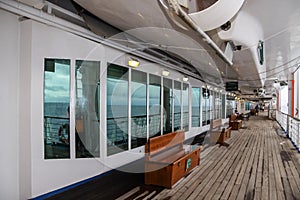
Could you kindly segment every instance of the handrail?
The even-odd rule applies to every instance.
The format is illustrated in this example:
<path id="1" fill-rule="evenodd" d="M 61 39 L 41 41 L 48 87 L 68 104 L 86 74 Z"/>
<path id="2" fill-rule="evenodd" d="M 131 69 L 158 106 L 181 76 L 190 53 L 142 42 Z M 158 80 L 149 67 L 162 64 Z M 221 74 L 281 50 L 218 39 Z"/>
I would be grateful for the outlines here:
<path id="1" fill-rule="evenodd" d="M 284 113 L 280 111 L 276 110 L 276 120 L 283 130 L 288 138 L 289 138 L 299 153 L 300 153 L 300 120 L 291 116 L 291 115 Z"/>
<path id="2" fill-rule="evenodd" d="M 300 119 L 296 118 L 289 114 L 284 113 L 275 109 L 271 109 L 273 110 L 277 110 L 276 111 L 288 116 L 288 117 L 292 118 L 297 121 L 300 122 Z"/>

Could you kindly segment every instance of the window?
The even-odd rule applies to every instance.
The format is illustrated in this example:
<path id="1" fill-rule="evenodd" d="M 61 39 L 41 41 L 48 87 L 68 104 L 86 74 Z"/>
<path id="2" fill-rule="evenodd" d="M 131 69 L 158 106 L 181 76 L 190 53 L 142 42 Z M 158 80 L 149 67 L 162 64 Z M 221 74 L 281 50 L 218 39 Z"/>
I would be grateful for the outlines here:
<path id="1" fill-rule="evenodd" d="M 235 107 L 235 101 L 233 96 L 231 96 L 227 95 L 226 98 L 226 113 L 227 117 L 234 113 Z"/>
<path id="2" fill-rule="evenodd" d="M 221 102 L 220 93 L 216 92 L 214 92 L 215 96 L 214 97 L 214 119 L 222 118 L 221 117 Z"/>
<path id="3" fill-rule="evenodd" d="M 161 77 L 149 74 L 149 136 L 150 138 L 153 137 L 160 135 L 161 135 Z"/>
<path id="4" fill-rule="evenodd" d="M 225 108 L 226 98 L 225 94 L 222 94 L 222 117 L 223 119 L 226 118 Z"/>
<path id="5" fill-rule="evenodd" d="M 210 124 L 210 122 L 213 118 L 214 120 L 214 115 L 215 115 L 214 111 L 215 107 L 215 98 L 214 100 L 215 96 L 215 92 L 211 91 L 209 91 L 210 95 L 209 98 L 209 102 L 208 111 L 209 115 L 207 117 L 208 120 L 207 123 Z"/>
<path id="6" fill-rule="evenodd" d="M 128 150 L 128 69 L 117 65 L 109 64 L 107 71 L 107 154 L 110 155 L 127 150 Z"/>
<path id="7" fill-rule="evenodd" d="M 131 148 L 139 147 L 140 146 L 144 145 L 147 141 L 147 74 L 139 71 L 132 70 L 131 77 Z"/>
<path id="8" fill-rule="evenodd" d="M 99 143 L 99 103 L 100 67 L 100 62 L 94 61 L 76 61 L 75 81 L 76 87 L 76 98 L 75 117 L 75 144 L 76 158 L 95 157 L 99 157 L 99 150 L 100 152 Z"/>
<path id="9" fill-rule="evenodd" d="M 189 130 L 189 85 L 184 83 L 183 82 L 182 99 L 182 105 L 183 105 L 182 109 L 183 117 L 182 116 L 183 120 L 183 124 L 182 125 L 184 130 L 187 131 Z"/>
<path id="10" fill-rule="evenodd" d="M 181 83 L 177 81 L 174 81 L 174 94 L 173 92 L 174 98 L 174 131 L 180 130 L 181 128 Z"/>
<path id="11" fill-rule="evenodd" d="M 70 119 L 69 115 L 70 97 L 70 60 L 58 59 L 45 59 L 44 62 L 44 159 L 70 158 Z"/>
<path id="12" fill-rule="evenodd" d="M 192 127 L 200 127 L 200 107 L 201 103 L 200 100 L 201 89 L 199 88 L 192 88 Z"/>
<path id="13" fill-rule="evenodd" d="M 208 89 L 204 88 L 202 90 L 202 126 L 204 126 L 210 124 L 210 91 Z"/>
<path id="14" fill-rule="evenodd" d="M 164 134 L 172 132 L 172 107 L 173 103 L 172 98 L 173 94 L 172 89 L 172 80 L 164 78 L 163 81 L 163 132 Z"/>

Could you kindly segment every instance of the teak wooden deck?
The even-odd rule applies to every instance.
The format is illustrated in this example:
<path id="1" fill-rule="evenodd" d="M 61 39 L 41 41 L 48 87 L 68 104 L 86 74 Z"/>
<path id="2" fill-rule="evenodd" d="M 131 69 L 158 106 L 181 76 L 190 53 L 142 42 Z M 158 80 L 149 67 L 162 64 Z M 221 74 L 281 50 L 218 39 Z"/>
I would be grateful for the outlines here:
<path id="1" fill-rule="evenodd" d="M 299 155 L 288 139 L 281 135 L 280 129 L 275 121 L 267 120 L 265 116 L 251 117 L 249 121 L 244 122 L 246 127 L 237 131 L 232 131 L 233 137 L 228 140 L 229 147 L 220 146 L 216 145 L 202 158 L 199 166 L 194 170 L 190 176 L 184 179 L 172 190 L 164 190 L 151 199 L 242 199 L 268 199 L 272 200 L 277 199 L 300 199 L 300 168 Z"/>
<path id="2" fill-rule="evenodd" d="M 243 122 L 245 127 L 237 131 L 233 131 L 230 139 L 226 140 L 227 146 L 223 146 L 219 145 L 209 146 L 209 137 L 206 141 L 200 155 L 201 159 L 200 165 L 193 170 L 189 175 L 181 180 L 171 189 L 165 189 L 160 187 L 150 186 L 145 186 L 142 181 L 140 175 L 134 174 L 125 176 L 135 176 L 138 178 L 118 178 L 108 179 L 115 185 L 106 191 L 105 185 L 109 185 L 108 182 L 95 186 L 101 179 L 89 184 L 55 196 L 50 199 L 120 199 L 134 199 L 138 200 L 155 199 L 161 199 L 165 200 L 174 199 L 206 199 L 236 199 L 240 200 L 247 199 L 268 199 L 272 200 L 281 199 L 300 199 L 300 156 L 291 143 L 283 134 L 276 121 L 268 120 L 261 112 L 258 116 L 251 116 L 249 121 Z M 134 180 L 138 180 L 128 189 L 124 191 L 124 185 L 129 185 Z M 104 196 L 105 191 L 114 195 L 105 194 Z M 89 197 L 89 193 L 94 194 Z"/>

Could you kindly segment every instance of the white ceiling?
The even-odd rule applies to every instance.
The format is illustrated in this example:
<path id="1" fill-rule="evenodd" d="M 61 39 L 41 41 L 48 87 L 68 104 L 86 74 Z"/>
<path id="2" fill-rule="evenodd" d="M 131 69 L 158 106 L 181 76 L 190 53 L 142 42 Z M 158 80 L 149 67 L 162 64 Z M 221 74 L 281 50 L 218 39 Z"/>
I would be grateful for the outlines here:
<path id="1" fill-rule="evenodd" d="M 233 26 L 231 32 L 236 34 L 227 33 L 236 45 L 242 43 L 242 49 L 233 53 L 233 66 L 229 66 L 220 60 L 212 49 L 208 47 L 194 31 L 190 30 L 185 30 L 179 24 L 184 24 L 181 20 L 172 13 L 167 11 L 159 2 L 161 0 L 112 0 L 74 0 L 86 9 L 97 16 L 104 21 L 140 39 L 145 42 L 143 45 L 151 47 L 155 47 L 178 54 L 197 68 L 200 73 L 206 77 L 210 76 L 206 81 L 214 81 L 219 84 L 221 76 L 224 81 L 231 80 L 239 80 L 242 92 L 247 93 L 253 91 L 253 88 L 258 88 L 263 86 L 265 80 L 269 81 L 274 78 L 281 80 L 289 80 L 291 72 L 295 70 L 298 63 L 300 63 L 300 37 L 300 0 L 245 0 L 244 4 L 238 13 L 231 19 Z M 264 54 L 265 63 L 262 65 L 257 64 L 256 48 L 258 43 L 258 39 L 263 41 L 265 49 Z M 224 42 L 220 39 L 218 33 L 219 29 L 208 33 L 223 50 L 225 46 Z M 238 23 L 243 21 L 239 14 L 246 14 L 248 19 L 254 23 Z M 264 85 L 272 88 L 270 83 Z"/>

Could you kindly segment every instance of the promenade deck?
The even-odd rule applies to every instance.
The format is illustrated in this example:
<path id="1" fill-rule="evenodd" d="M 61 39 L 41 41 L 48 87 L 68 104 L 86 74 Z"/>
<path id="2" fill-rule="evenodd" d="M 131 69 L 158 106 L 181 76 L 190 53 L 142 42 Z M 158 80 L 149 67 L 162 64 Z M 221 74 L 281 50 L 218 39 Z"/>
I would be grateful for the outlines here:
<path id="1" fill-rule="evenodd" d="M 143 185 L 140 181 L 130 189 L 122 194 L 118 194 L 118 199 L 181 199 L 187 199 L 191 200 L 196 199 L 221 199 L 225 200 L 230 199 L 263 199 L 278 200 L 285 199 L 289 200 L 296 199 L 300 199 L 300 156 L 289 140 L 285 136 L 276 121 L 269 120 L 263 112 L 258 116 L 251 116 L 249 121 L 244 122 L 244 128 L 237 131 L 232 131 L 232 137 L 226 141 L 228 146 L 212 145 L 207 145 L 204 141 L 204 148 L 201 154 L 201 160 L 200 165 L 193 170 L 188 176 L 184 178 L 171 189 L 166 189 Z M 93 198 L 84 197 L 84 199 L 100 199 L 103 188 L 99 188 L 99 196 L 93 191 Z M 79 195 L 75 197 L 79 199 L 84 196 Z M 118 184 L 118 180 L 116 180 L 115 184 Z M 116 194 L 113 198 L 111 199 L 116 199 Z M 59 196 L 63 198 L 68 196 Z M 88 194 L 88 190 L 84 191 Z M 59 199 L 54 197 L 51 199 Z"/>

